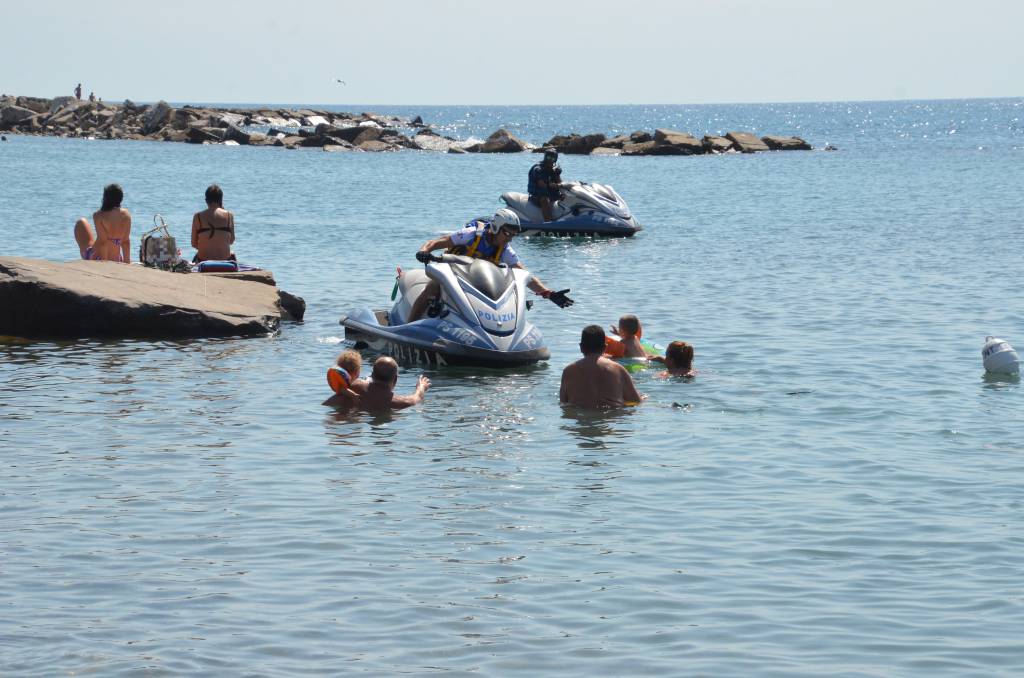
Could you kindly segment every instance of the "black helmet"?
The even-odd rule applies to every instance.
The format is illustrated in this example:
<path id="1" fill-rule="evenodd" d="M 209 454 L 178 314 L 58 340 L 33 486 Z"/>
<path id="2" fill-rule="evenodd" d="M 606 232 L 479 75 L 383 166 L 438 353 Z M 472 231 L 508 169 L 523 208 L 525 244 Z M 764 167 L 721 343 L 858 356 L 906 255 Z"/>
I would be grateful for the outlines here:
<path id="1" fill-rule="evenodd" d="M 556 149 L 549 147 L 544 149 L 543 156 L 546 162 L 550 157 L 553 162 L 557 162 L 558 158 L 558 153 Z"/>

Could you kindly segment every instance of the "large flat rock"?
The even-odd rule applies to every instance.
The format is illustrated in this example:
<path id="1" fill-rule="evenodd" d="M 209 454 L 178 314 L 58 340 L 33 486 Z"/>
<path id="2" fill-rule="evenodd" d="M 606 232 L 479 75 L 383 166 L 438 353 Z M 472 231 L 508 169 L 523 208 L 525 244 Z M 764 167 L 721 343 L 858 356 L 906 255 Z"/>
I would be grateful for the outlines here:
<path id="1" fill-rule="evenodd" d="M 724 136 L 733 143 L 735 148 L 744 153 L 751 153 L 770 150 L 769 148 L 762 140 L 752 133 L 739 131 L 731 131 Z"/>
<path id="2" fill-rule="evenodd" d="M 136 265 L 91 261 L 61 263 L 17 257 L 0 257 L 0 334 L 34 338 L 115 337 L 182 338 L 237 336 L 263 336 L 278 329 L 281 320 L 301 320 L 305 305 L 301 300 L 277 289 L 270 274 L 227 276 L 223 275 L 171 273 Z"/>

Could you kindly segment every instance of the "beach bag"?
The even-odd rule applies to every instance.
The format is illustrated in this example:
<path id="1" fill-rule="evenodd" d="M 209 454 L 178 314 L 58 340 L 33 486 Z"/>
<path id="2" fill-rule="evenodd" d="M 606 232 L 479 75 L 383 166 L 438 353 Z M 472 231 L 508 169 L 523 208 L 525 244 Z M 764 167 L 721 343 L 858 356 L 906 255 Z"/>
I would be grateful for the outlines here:
<path id="1" fill-rule="evenodd" d="M 239 269 L 237 262 L 232 260 L 206 260 L 197 265 L 196 270 L 201 273 L 212 272 L 237 272 Z"/>
<path id="2" fill-rule="evenodd" d="M 162 216 L 158 214 L 154 216 L 155 227 L 142 236 L 139 252 L 139 261 L 146 266 L 158 268 L 164 270 L 176 270 L 181 268 L 182 260 L 174 237 L 170 235 L 167 225 Z"/>

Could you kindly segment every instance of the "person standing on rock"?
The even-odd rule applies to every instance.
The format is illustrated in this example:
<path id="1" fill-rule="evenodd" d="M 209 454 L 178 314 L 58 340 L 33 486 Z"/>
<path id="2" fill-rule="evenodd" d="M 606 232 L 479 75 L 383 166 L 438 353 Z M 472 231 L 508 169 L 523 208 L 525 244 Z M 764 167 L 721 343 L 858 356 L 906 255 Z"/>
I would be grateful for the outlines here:
<path id="1" fill-rule="evenodd" d="M 78 84 L 74 90 L 74 94 L 77 100 L 81 100 L 82 88 L 81 83 L 78 83 Z"/>
<path id="2" fill-rule="evenodd" d="M 95 92 L 90 92 L 89 96 L 88 98 L 89 102 L 94 102 L 96 101 L 96 97 L 94 93 Z"/>
<path id="3" fill-rule="evenodd" d="M 223 191 L 218 185 L 214 184 L 206 188 L 205 197 L 207 209 L 194 215 L 192 224 L 191 245 L 198 250 L 193 260 L 197 263 L 210 260 L 216 261 L 235 260 L 235 256 L 231 251 L 231 246 L 235 241 L 234 218 L 232 213 L 223 208 Z"/>
<path id="4" fill-rule="evenodd" d="M 94 228 L 84 216 L 78 219 L 74 227 L 74 235 L 83 260 L 101 260 L 130 263 L 130 244 L 131 214 L 121 206 L 123 199 L 123 189 L 117 184 L 111 184 L 104 187 L 101 209 L 93 214 Z"/>
<path id="5" fill-rule="evenodd" d="M 545 223 L 553 220 L 551 204 L 560 198 L 561 168 L 557 166 L 558 153 L 554 148 L 549 148 L 544 151 L 542 162 L 537 163 L 530 169 L 528 177 L 528 186 L 529 202 L 540 207 Z"/>

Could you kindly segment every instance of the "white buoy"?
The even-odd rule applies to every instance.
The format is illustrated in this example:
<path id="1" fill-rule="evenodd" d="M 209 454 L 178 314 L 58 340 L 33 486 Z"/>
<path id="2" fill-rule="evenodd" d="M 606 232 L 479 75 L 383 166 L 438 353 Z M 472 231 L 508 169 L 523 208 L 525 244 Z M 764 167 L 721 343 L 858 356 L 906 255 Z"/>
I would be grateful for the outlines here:
<path id="1" fill-rule="evenodd" d="M 982 349 L 983 364 L 986 371 L 995 373 L 1012 374 L 1018 374 L 1020 361 L 1017 353 L 1009 343 L 1002 339 L 987 335 L 985 344 Z"/>

